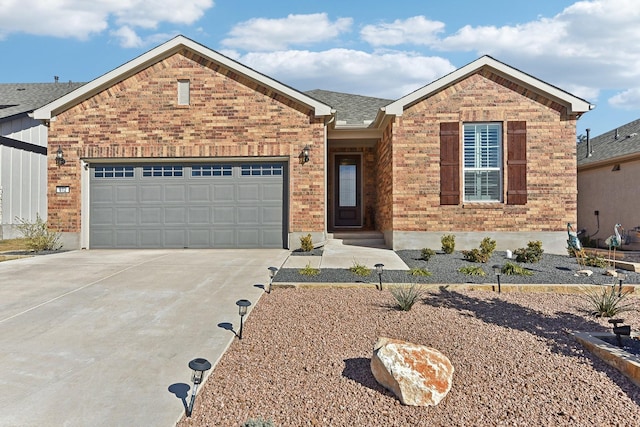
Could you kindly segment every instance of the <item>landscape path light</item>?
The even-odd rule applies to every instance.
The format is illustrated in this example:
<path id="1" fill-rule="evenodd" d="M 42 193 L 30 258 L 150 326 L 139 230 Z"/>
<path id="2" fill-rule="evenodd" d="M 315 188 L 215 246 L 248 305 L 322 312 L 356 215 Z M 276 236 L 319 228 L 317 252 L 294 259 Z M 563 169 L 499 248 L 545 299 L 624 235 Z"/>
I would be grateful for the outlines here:
<path id="1" fill-rule="evenodd" d="M 502 266 L 498 265 L 493 265 L 494 274 L 495 274 L 497 278 L 498 292 L 499 293 L 501 293 L 501 284 L 500 277 L 502 273 Z"/>
<path id="2" fill-rule="evenodd" d="M 379 277 L 379 289 L 381 292 L 382 288 L 382 276 L 384 265 L 385 264 L 377 263 L 379 264 L 375 264 L 376 271 Z"/>
<path id="3" fill-rule="evenodd" d="M 240 327 L 238 337 L 240 339 L 242 339 L 243 323 L 243 317 L 247 314 L 247 310 L 248 308 L 251 304 L 251 302 L 245 299 L 241 299 L 236 302 L 236 306 L 237 304 L 239 308 L 239 314 L 241 319 L 240 322 Z"/>
<path id="4" fill-rule="evenodd" d="M 192 360 L 188 363 L 189 368 L 193 370 L 192 377 L 192 381 L 194 385 L 189 405 L 186 411 L 186 416 L 190 417 L 192 413 L 198 386 L 202 383 L 205 372 L 211 369 L 211 363 L 203 358 L 197 358 Z"/>
<path id="5" fill-rule="evenodd" d="M 278 270 L 278 268 L 271 266 L 272 267 L 268 267 L 270 280 L 269 285 L 267 291 L 267 293 L 270 293 L 272 287 L 272 283 L 275 276 Z"/>
<path id="6" fill-rule="evenodd" d="M 626 278 L 626 274 L 622 273 L 618 273 L 617 275 L 619 282 L 619 288 L 618 297 L 621 297 L 622 290 L 622 286 L 623 282 Z"/>

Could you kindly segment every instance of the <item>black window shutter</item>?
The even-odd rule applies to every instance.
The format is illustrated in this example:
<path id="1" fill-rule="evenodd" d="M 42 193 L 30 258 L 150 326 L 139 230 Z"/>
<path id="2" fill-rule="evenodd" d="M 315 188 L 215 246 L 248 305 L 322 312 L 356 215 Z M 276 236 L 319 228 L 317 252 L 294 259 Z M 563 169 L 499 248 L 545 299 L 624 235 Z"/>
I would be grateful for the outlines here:
<path id="1" fill-rule="evenodd" d="M 514 205 L 523 205 L 527 203 L 527 189 L 526 170 L 527 166 L 526 151 L 526 121 L 509 121 L 507 124 L 507 177 L 508 181 L 507 196 L 507 204 Z"/>
<path id="2" fill-rule="evenodd" d="M 460 161 L 459 157 L 460 145 L 460 131 L 458 122 L 442 122 L 440 125 L 440 205 L 458 205 L 460 202 Z"/>

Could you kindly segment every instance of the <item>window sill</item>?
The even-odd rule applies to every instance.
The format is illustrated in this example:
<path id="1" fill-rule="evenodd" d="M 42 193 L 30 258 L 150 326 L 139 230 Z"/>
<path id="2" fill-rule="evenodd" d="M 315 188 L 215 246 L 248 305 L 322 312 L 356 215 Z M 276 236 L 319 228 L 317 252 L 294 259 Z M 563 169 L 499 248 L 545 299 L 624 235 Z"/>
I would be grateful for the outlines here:
<path id="1" fill-rule="evenodd" d="M 463 203 L 462 206 L 463 209 L 503 209 L 506 204 L 502 202 L 486 202 L 484 203 L 472 202 L 470 203 Z"/>

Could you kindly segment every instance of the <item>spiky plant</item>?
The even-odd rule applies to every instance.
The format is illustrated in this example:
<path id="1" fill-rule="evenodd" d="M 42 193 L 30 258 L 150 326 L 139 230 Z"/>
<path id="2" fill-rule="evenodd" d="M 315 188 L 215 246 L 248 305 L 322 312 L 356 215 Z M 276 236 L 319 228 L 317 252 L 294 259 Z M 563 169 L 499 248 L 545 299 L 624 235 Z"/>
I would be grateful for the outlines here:
<path id="1" fill-rule="evenodd" d="M 583 298 L 591 310 L 593 314 L 599 317 L 613 317 L 621 313 L 635 310 L 632 303 L 627 301 L 627 297 L 632 291 L 626 290 L 621 291 L 617 290 L 615 285 L 595 288 L 585 288 L 582 294 Z"/>
<path id="2" fill-rule="evenodd" d="M 416 284 L 412 284 L 410 285 L 399 285 L 391 286 L 389 289 L 392 295 L 396 301 L 399 308 L 403 311 L 410 311 L 413 306 L 418 300 L 421 296 L 423 292 L 420 286 Z"/>

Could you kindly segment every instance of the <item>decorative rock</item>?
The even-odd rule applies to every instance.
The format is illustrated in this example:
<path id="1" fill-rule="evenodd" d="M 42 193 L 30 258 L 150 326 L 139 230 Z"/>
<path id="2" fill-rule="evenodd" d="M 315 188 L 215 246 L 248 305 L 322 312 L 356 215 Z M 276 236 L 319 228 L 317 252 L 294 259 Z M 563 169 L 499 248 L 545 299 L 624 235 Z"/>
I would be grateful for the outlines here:
<path id="1" fill-rule="evenodd" d="M 576 272 L 575 276 L 585 276 L 590 277 L 593 273 L 593 271 L 585 269 L 586 270 L 580 270 Z"/>
<path id="2" fill-rule="evenodd" d="M 380 384 L 394 393 L 403 404 L 417 406 L 435 406 L 445 397 L 451 388 L 454 368 L 448 358 L 437 350 L 429 347 L 384 337 L 380 337 L 374 346 L 371 368 L 374 377 Z"/>

